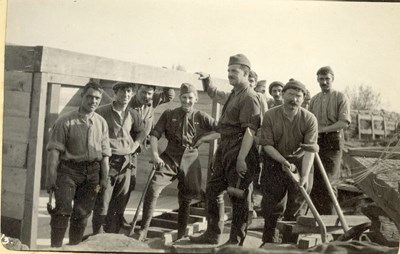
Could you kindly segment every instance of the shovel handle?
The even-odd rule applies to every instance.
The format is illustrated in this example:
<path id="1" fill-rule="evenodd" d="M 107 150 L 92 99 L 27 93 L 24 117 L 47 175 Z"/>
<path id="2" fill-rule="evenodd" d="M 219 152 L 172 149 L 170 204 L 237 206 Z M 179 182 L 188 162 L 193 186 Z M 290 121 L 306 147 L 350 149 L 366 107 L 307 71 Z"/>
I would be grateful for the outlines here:
<path id="1" fill-rule="evenodd" d="M 48 203 L 51 204 L 52 204 L 52 202 L 53 194 L 54 190 L 50 190 L 49 196 L 49 200 Z"/>

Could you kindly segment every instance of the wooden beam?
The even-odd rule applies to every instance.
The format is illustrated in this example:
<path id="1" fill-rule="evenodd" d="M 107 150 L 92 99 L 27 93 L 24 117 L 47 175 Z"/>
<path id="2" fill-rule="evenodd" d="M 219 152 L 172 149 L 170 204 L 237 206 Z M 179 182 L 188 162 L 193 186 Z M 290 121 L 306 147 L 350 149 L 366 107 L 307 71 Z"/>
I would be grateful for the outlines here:
<path id="1" fill-rule="evenodd" d="M 29 134 L 29 140 L 27 166 L 27 179 L 30 179 L 26 183 L 25 193 L 24 212 L 21 231 L 21 242 L 27 245 L 32 249 L 36 248 L 37 231 L 38 221 L 38 206 L 40 191 L 40 184 L 42 160 L 43 139 L 45 126 L 46 106 L 47 86 L 48 84 L 47 75 L 43 73 L 34 73 L 32 95 L 31 114 L 31 126 Z"/>
<path id="2" fill-rule="evenodd" d="M 31 94 L 27 92 L 13 91 L 9 91 L 5 90 L 4 93 L 4 114 L 12 116 L 23 117 L 28 118 L 29 116 L 30 110 L 30 106 Z"/>
<path id="3" fill-rule="evenodd" d="M 385 149 L 387 148 L 383 147 L 381 148 L 379 147 L 363 147 L 359 148 L 348 148 L 348 150 L 347 152 L 349 156 L 364 157 L 379 158 L 383 153 L 388 154 L 390 153 L 389 159 L 400 159 L 400 152 L 390 151 L 386 151 Z"/>
<path id="4" fill-rule="evenodd" d="M 3 141 L 3 148 L 2 159 L 3 157 L 2 164 L 3 168 L 9 166 L 9 167 L 26 168 L 27 155 L 27 151 L 28 147 L 27 143 L 23 143 L 8 141 Z M 5 178 L 4 174 L 2 178 Z"/>
<path id="5" fill-rule="evenodd" d="M 4 115 L 3 120 L 3 132 L 4 134 L 3 138 L 3 142 L 6 141 L 25 143 L 27 144 L 28 143 L 30 127 L 30 119 L 28 118 L 16 117 L 12 116 Z"/>
<path id="6" fill-rule="evenodd" d="M 367 216 L 361 215 L 346 215 L 345 218 L 349 226 L 355 226 L 366 222 L 370 222 L 370 220 Z M 311 216 L 300 216 L 298 217 L 297 218 L 297 224 L 300 225 L 305 226 L 318 227 L 318 224 L 315 218 Z M 339 219 L 337 215 L 321 215 L 321 218 L 324 223 L 327 227 L 330 226 L 341 226 L 340 220 Z"/>
<path id="7" fill-rule="evenodd" d="M 4 90 L 13 91 L 29 92 L 30 94 L 32 87 L 32 80 L 33 76 L 32 73 L 26 72 L 5 70 L 4 75 Z"/>

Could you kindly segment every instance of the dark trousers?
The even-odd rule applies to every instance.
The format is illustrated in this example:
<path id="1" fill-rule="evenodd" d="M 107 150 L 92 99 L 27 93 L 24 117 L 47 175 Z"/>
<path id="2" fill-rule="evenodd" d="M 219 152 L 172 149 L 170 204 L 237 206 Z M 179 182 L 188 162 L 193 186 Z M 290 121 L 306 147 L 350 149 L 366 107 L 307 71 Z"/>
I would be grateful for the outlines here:
<path id="1" fill-rule="evenodd" d="M 222 139 L 218 147 L 216 154 L 213 173 L 207 184 L 206 190 L 207 204 L 207 214 L 208 224 L 207 231 L 212 235 L 220 235 L 223 231 L 223 209 L 220 208 L 223 207 L 223 201 L 220 201 L 224 191 L 230 186 L 235 187 L 239 177 L 236 171 L 236 162 L 241 145 L 241 139 L 235 137 L 228 139 Z M 247 233 L 247 225 L 249 206 L 249 202 L 248 197 L 244 198 L 239 198 L 230 196 L 233 210 L 232 225 L 229 240 L 232 243 L 243 244 Z M 243 190 L 248 190 L 249 186 L 252 181 L 255 169 L 258 164 L 258 153 L 254 144 L 246 158 L 246 162 L 248 170 L 245 176 L 241 179 L 239 188 Z"/>
<path id="2" fill-rule="evenodd" d="M 70 243 L 78 244 L 82 239 L 84 230 L 87 224 L 87 220 L 94 207 L 97 195 L 96 188 L 99 183 L 99 179 L 100 163 L 96 162 L 92 163 L 74 163 L 65 161 L 61 161 L 57 173 L 57 177 L 56 184 L 58 188 L 55 191 L 56 206 L 52 215 L 50 223 L 52 231 L 56 231 L 63 232 L 59 229 L 64 229 L 62 236 L 54 236 L 62 239 L 63 236 L 68 225 L 68 220 L 70 217 L 70 229 L 69 233 Z"/>
<path id="3" fill-rule="evenodd" d="M 145 196 L 143 206 L 143 212 L 141 228 L 146 234 L 151 222 L 154 211 L 155 210 L 158 198 L 163 189 L 170 184 L 176 179 L 178 179 L 178 201 L 179 205 L 178 216 L 178 236 L 183 236 L 185 232 L 190 211 L 190 206 L 191 200 L 199 194 L 200 189 L 199 189 L 201 178 L 201 166 L 197 156 L 193 160 L 190 167 L 191 171 L 196 174 L 200 173 L 200 177 L 190 177 L 187 170 L 182 168 L 170 158 L 167 154 L 163 153 L 160 157 L 164 160 L 165 166 L 159 169 L 157 169 L 151 181 Z"/>
<path id="4" fill-rule="evenodd" d="M 336 214 L 334 207 L 325 183 L 320 172 L 320 170 L 314 162 L 314 185 L 311 194 L 311 198 L 317 210 L 321 215 L 325 215 Z M 331 184 L 334 192 L 337 197 L 337 184 L 339 180 L 340 176 L 340 172 L 342 155 L 342 150 L 320 150 L 319 154 L 326 173 Z"/>
<path id="5" fill-rule="evenodd" d="M 262 178 L 263 199 L 262 200 L 262 212 L 264 219 L 264 223 L 263 242 L 272 242 L 278 218 L 281 217 L 284 211 L 284 220 L 295 220 L 296 217 L 304 212 L 305 208 L 305 201 L 299 190 L 297 185 L 291 179 L 282 169 L 282 165 L 274 160 L 270 159 L 265 162 L 265 169 Z M 307 190 L 309 192 L 312 186 L 312 173 L 309 174 L 309 184 Z M 301 170 L 301 159 L 294 163 L 299 170 Z M 286 202 L 284 201 L 286 196 Z"/>
<path id="6" fill-rule="evenodd" d="M 108 175 L 107 189 L 99 193 L 93 212 L 92 224 L 94 234 L 98 230 L 101 225 L 104 225 L 104 230 L 108 233 L 118 233 L 121 227 L 123 214 L 125 209 L 128 197 L 131 175 L 131 166 L 132 162 L 131 155 L 112 155 L 110 158 L 110 167 Z"/>

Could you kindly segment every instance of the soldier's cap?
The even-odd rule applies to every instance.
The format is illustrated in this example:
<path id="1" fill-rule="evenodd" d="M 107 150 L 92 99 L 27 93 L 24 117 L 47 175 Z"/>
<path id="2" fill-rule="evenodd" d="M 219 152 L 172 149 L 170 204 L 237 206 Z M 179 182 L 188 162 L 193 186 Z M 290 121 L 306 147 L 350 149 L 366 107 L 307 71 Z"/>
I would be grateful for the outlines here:
<path id="1" fill-rule="evenodd" d="M 272 89 L 277 86 L 279 86 L 283 88 L 284 86 L 285 85 L 281 82 L 279 81 L 276 81 L 272 82 L 269 86 L 269 91 L 270 95 L 272 93 Z"/>
<path id="2" fill-rule="evenodd" d="M 317 72 L 317 75 L 326 75 L 330 73 L 333 77 L 334 75 L 334 73 L 331 67 L 329 66 L 323 66 L 325 67 L 321 67 Z"/>
<path id="3" fill-rule="evenodd" d="M 258 80 L 256 87 L 261 87 L 266 89 L 266 82 L 268 81 L 264 80 L 260 80 L 259 82 Z"/>
<path id="4" fill-rule="evenodd" d="M 242 54 L 237 54 L 230 57 L 229 60 L 228 66 L 236 64 L 239 64 L 244 65 L 250 68 L 251 70 L 251 66 L 250 62 L 246 56 Z"/>
<path id="5" fill-rule="evenodd" d="M 181 95 L 193 92 L 197 97 L 197 90 L 192 84 L 186 83 L 182 83 L 180 89 L 180 95 Z"/>
<path id="6" fill-rule="evenodd" d="M 133 83 L 125 82 L 117 82 L 113 85 L 112 89 L 115 91 L 117 91 L 119 88 L 128 87 L 134 88 L 134 84 Z"/>
<path id="7" fill-rule="evenodd" d="M 287 84 L 283 87 L 282 92 L 284 92 L 289 89 L 298 89 L 302 90 L 303 94 L 306 94 L 307 89 L 306 88 L 304 84 L 303 84 L 299 81 L 291 78 Z"/>

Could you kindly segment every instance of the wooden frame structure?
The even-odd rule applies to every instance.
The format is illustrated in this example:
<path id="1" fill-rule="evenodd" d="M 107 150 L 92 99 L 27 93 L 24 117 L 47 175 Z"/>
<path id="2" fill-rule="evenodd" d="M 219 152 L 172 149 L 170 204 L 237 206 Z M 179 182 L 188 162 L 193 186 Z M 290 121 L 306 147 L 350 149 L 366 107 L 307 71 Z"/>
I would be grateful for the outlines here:
<path id="1" fill-rule="evenodd" d="M 5 53 L 5 78 L 4 82 L 5 96 L 3 146 L 2 191 L 1 213 L 3 226 L 5 221 L 20 229 L 20 240 L 32 249 L 36 248 L 38 208 L 42 170 L 45 132 L 58 115 L 58 104 L 56 95 L 60 93 L 60 89 L 62 85 L 84 86 L 90 79 L 122 81 L 166 87 L 179 88 L 181 83 L 188 82 L 192 84 L 199 90 L 203 89 L 197 75 L 184 72 L 133 63 L 41 46 L 32 47 L 22 46 L 6 46 Z M 227 92 L 230 88 L 227 80 L 213 79 L 215 85 Z M 219 118 L 219 105 L 215 103 L 209 103 L 212 107 L 212 117 Z M 214 154 L 216 147 L 216 143 L 210 145 L 209 155 Z"/>

